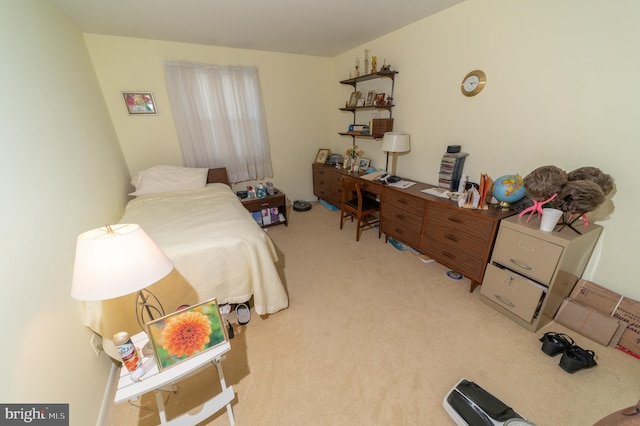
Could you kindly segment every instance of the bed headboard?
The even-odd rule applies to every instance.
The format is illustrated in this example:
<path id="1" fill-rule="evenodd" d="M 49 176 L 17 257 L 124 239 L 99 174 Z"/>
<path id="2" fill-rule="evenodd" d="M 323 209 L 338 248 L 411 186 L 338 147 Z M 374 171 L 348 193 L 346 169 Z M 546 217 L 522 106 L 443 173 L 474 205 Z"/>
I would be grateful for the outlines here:
<path id="1" fill-rule="evenodd" d="M 223 183 L 227 185 L 230 185 L 228 177 L 226 167 L 222 167 L 218 168 L 209 169 L 207 177 L 207 183 Z"/>

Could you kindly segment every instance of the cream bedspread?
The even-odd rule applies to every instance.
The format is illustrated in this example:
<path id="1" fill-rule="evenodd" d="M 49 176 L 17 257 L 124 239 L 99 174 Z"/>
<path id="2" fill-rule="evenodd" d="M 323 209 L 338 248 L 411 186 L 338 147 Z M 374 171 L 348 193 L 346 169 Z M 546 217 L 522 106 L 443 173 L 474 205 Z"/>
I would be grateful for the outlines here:
<path id="1" fill-rule="evenodd" d="M 260 315 L 276 313 L 288 306 L 288 298 L 276 267 L 277 253 L 271 240 L 242 205 L 229 187 L 223 184 L 210 184 L 202 189 L 139 196 L 128 203 L 120 223 L 138 223 L 174 263 L 175 269 L 167 277 L 148 288 L 160 299 L 167 314 L 173 312 L 182 304 L 191 305 L 214 298 L 220 303 L 240 303 L 248 301 L 252 295 L 255 312 Z M 114 333 L 125 330 L 132 335 L 140 331 L 135 314 L 135 294 L 106 301 L 85 302 L 84 307 L 85 324 L 103 337 L 104 349 L 112 357 L 117 360 L 119 356 L 111 340 Z"/>
<path id="2" fill-rule="evenodd" d="M 288 306 L 288 299 L 275 265 L 278 258 L 274 245 L 266 233 L 260 228 L 227 185 L 221 184 L 210 184 L 202 189 L 139 196 L 128 203 L 120 223 L 138 223 L 174 263 L 176 269 L 196 290 L 199 302 L 215 297 L 219 303 L 240 303 L 248 301 L 253 295 L 256 314 L 272 314 Z"/>

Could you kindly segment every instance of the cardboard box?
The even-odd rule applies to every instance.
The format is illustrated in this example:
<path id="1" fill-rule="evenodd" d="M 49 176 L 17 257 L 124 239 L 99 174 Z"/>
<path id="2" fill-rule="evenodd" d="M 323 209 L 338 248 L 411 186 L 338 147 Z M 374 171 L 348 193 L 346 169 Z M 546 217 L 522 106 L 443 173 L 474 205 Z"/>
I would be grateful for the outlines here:
<path id="1" fill-rule="evenodd" d="M 625 324 L 615 318 L 599 312 L 592 307 L 586 306 L 570 298 L 566 298 L 562 303 L 555 317 L 555 321 L 579 333 L 604 346 L 615 346 L 619 341 L 625 330 Z"/>
<path id="2" fill-rule="evenodd" d="M 605 288 L 599 285 L 589 281 L 580 279 L 569 297 L 585 306 L 590 307 L 601 313 L 611 316 L 615 311 L 623 298 L 620 294 Z"/>
<path id="3" fill-rule="evenodd" d="M 640 358 L 640 302 L 627 298 L 623 298 L 613 315 L 613 318 L 620 321 L 626 327 L 618 343 L 618 345 Z"/>

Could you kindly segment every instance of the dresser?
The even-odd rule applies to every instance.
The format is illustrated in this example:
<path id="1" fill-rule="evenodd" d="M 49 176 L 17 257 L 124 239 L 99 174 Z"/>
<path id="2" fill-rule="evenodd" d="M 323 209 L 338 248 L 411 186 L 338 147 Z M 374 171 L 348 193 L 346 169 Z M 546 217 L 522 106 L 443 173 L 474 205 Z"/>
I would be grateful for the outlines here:
<path id="1" fill-rule="evenodd" d="M 568 227 L 554 232 L 539 231 L 540 221 L 539 217 L 533 217 L 527 222 L 527 216 L 523 217 L 513 216 L 502 221 L 490 262 L 487 266 L 481 289 L 481 300 L 530 331 L 535 332 L 553 319 L 564 299 L 569 296 L 575 285 L 582 275 L 590 258 L 601 232 L 601 226 L 592 223 L 587 227 L 574 225 L 579 233 Z"/>
<path id="2" fill-rule="evenodd" d="M 423 253 L 447 267 L 460 273 L 471 280 L 470 292 L 474 290 L 482 281 L 501 219 L 511 216 L 515 213 L 493 207 L 483 210 L 463 209 L 458 207 L 456 202 L 427 194 L 421 191 L 435 186 L 413 180 L 416 184 L 406 189 L 395 188 L 362 178 L 361 175 L 352 173 L 348 175 L 359 177 L 363 190 L 380 197 L 381 207 L 381 226 L 386 238 L 394 238 Z M 319 198 L 339 207 L 341 202 L 340 177 L 349 173 L 345 170 L 316 163 L 312 165 L 314 194 Z"/>

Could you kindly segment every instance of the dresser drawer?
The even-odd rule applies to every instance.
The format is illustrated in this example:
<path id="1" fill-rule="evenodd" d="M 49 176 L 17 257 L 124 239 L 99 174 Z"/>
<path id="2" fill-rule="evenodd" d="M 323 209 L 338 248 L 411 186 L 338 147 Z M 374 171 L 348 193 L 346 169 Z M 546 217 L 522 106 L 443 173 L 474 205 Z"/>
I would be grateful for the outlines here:
<path id="1" fill-rule="evenodd" d="M 506 269 L 501 269 L 490 263 L 487 268 L 481 288 L 481 294 L 500 306 L 516 315 L 529 323 L 532 323 L 537 308 L 544 292 L 542 288 L 531 281 Z"/>
<path id="2" fill-rule="evenodd" d="M 426 221 L 437 220 L 450 226 L 465 232 L 477 238 L 482 238 L 485 242 L 491 239 L 494 221 L 483 217 L 474 215 L 467 210 L 462 209 L 458 207 L 448 207 L 434 203 L 430 203 L 427 208 Z"/>
<path id="3" fill-rule="evenodd" d="M 280 196 L 272 197 L 262 199 L 258 198 L 252 199 L 243 199 L 242 202 L 243 206 L 248 210 L 252 212 L 261 210 L 267 208 L 280 207 L 285 205 L 285 199 L 284 195 Z"/>
<path id="4" fill-rule="evenodd" d="M 487 250 L 490 245 L 492 232 L 492 223 L 487 223 L 488 226 L 481 227 L 473 229 L 469 229 L 465 226 L 461 226 L 455 225 L 450 222 L 444 222 L 435 219 L 428 213 L 432 206 L 428 206 L 425 224 L 425 235 L 442 242 L 456 250 L 462 250 L 483 257 L 488 255 Z"/>
<path id="5" fill-rule="evenodd" d="M 344 175 L 338 171 L 331 172 L 330 181 L 331 200 L 336 203 L 339 208 L 342 200 L 342 184 L 341 180 Z"/>
<path id="6" fill-rule="evenodd" d="M 420 217 L 421 221 L 423 219 L 426 206 L 426 201 L 418 197 L 410 195 L 404 192 L 388 188 L 385 188 L 383 196 L 384 198 L 384 203 L 388 204 L 391 209 L 399 208 L 411 212 Z"/>
<path id="7" fill-rule="evenodd" d="M 314 194 L 320 199 L 329 200 L 331 195 L 330 192 L 331 174 L 329 170 L 318 166 L 314 165 L 313 170 L 313 180 Z"/>
<path id="8" fill-rule="evenodd" d="M 420 245 L 422 230 L 423 217 L 418 212 L 395 208 L 390 208 L 383 204 L 381 215 L 382 219 L 382 231 L 390 237 L 396 238 L 409 245 L 417 249 Z"/>
<path id="9" fill-rule="evenodd" d="M 493 253 L 492 261 L 500 264 L 516 272 L 543 284 L 549 284 L 555 271 L 562 253 L 563 247 L 541 239 L 514 230 L 506 227 L 501 228 Z"/>
<path id="10" fill-rule="evenodd" d="M 424 237 L 420 250 L 437 261 L 444 264 L 471 279 L 479 282 L 482 281 L 485 266 L 484 257 L 480 256 L 475 256 L 466 252 L 458 250 L 442 242 L 426 236 Z"/>

